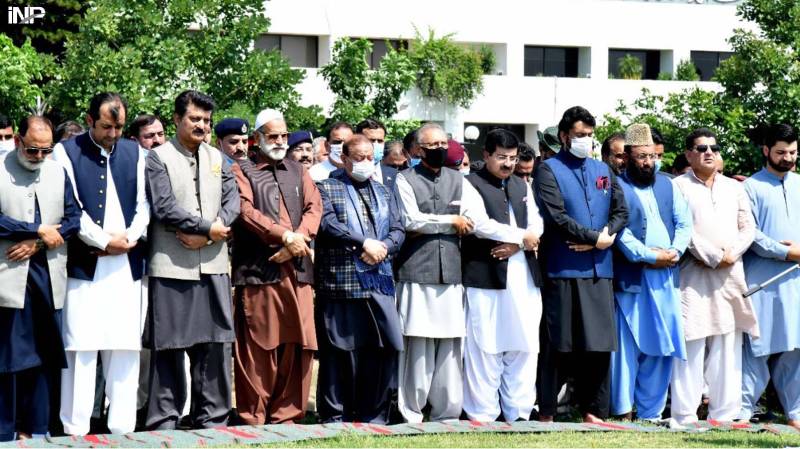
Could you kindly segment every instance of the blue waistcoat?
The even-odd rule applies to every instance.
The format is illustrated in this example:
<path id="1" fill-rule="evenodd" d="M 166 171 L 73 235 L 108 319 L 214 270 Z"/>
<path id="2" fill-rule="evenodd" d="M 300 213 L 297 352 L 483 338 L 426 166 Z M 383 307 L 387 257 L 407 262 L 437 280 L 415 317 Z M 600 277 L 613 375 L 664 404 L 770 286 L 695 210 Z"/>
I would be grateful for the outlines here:
<path id="1" fill-rule="evenodd" d="M 597 181 L 605 176 L 610 184 L 611 176 L 609 168 L 605 163 L 592 159 L 578 159 L 563 151 L 543 163 L 548 165 L 557 180 L 567 214 L 578 223 L 583 226 L 599 232 L 608 224 L 612 194 L 610 186 L 606 190 L 597 186 Z M 567 239 L 557 232 L 550 234 L 549 240 L 544 249 L 545 263 L 548 276 L 552 278 L 613 278 L 612 253 L 610 249 L 603 250 L 595 249 L 584 252 L 577 252 L 569 249 Z"/>
<path id="2" fill-rule="evenodd" d="M 643 206 L 634 190 L 634 186 L 625 173 L 618 177 L 619 183 L 624 193 L 629 215 L 627 227 L 638 241 L 644 242 L 647 234 L 647 217 Z M 614 251 L 614 264 L 615 274 L 614 283 L 616 291 L 635 292 L 641 292 L 642 270 L 645 263 L 632 263 L 619 251 Z M 673 214 L 673 185 L 667 177 L 662 175 L 656 175 L 653 191 L 657 202 L 660 218 L 668 232 L 670 240 L 674 239 L 675 228 Z M 673 269 L 673 279 L 677 288 L 678 269 Z"/>
<path id="3" fill-rule="evenodd" d="M 87 132 L 63 142 L 66 153 L 71 162 L 75 176 L 76 194 L 83 208 L 95 224 L 102 227 L 104 222 L 107 188 L 106 169 L 106 158 L 102 156 L 100 150 L 92 141 Z M 125 222 L 126 228 L 130 226 L 136 212 L 137 185 L 138 177 L 137 165 L 139 160 L 139 146 L 135 141 L 120 138 L 107 161 L 111 164 L 111 172 Z M 98 258 L 92 253 L 98 249 L 87 245 L 76 236 L 69 241 L 67 270 L 69 277 L 84 280 L 93 280 Z M 144 257 L 146 253 L 141 242 L 128 253 L 129 263 L 133 279 L 140 280 L 144 270 Z"/>

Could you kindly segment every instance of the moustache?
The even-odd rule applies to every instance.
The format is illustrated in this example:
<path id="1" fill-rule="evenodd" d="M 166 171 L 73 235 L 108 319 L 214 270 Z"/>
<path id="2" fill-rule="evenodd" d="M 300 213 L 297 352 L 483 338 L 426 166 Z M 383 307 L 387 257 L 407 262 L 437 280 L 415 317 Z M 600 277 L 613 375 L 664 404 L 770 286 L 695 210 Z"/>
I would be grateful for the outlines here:
<path id="1" fill-rule="evenodd" d="M 299 159 L 299 162 L 311 162 L 311 158 L 309 157 L 304 156 Z"/>

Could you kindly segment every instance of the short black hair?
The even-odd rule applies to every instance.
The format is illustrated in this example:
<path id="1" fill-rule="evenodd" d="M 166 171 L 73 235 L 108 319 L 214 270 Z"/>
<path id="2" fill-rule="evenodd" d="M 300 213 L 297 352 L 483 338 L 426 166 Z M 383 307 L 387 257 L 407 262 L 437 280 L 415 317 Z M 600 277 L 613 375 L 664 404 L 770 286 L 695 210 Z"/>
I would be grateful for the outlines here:
<path id="1" fill-rule="evenodd" d="M 85 129 L 81 124 L 72 120 L 68 120 L 56 126 L 54 140 L 56 142 L 60 142 L 64 136 L 68 133 L 72 135 L 83 133 Z"/>
<path id="2" fill-rule="evenodd" d="M 654 145 L 661 145 L 665 144 L 663 136 L 660 131 L 656 128 L 651 127 L 651 135 Z"/>
<path id="3" fill-rule="evenodd" d="M 404 151 L 403 144 L 401 141 L 397 140 L 392 140 L 385 144 L 384 151 L 384 157 L 388 157 L 391 153 L 396 147 L 399 147 L 399 149 L 402 153 Z"/>
<path id="4" fill-rule="evenodd" d="M 328 141 L 329 139 L 330 141 L 332 132 L 338 129 L 345 128 L 349 129 L 353 132 L 353 128 L 349 123 L 342 121 L 337 121 L 333 123 L 332 123 L 328 129 L 328 131 L 326 134 Z"/>
<path id="5" fill-rule="evenodd" d="M 788 124 L 775 124 L 771 125 L 760 125 L 748 131 L 748 135 L 755 144 L 760 146 L 763 145 L 771 149 L 777 142 L 781 142 L 792 143 L 798 140 L 798 134 L 795 128 Z"/>
<path id="6" fill-rule="evenodd" d="M 208 111 L 213 113 L 216 105 L 212 97 L 210 96 L 195 90 L 187 90 L 180 93 L 176 98 L 174 104 L 174 112 L 180 117 L 184 116 L 188 108 L 189 104 L 193 104 L 204 111 Z"/>
<path id="7" fill-rule="evenodd" d="M 149 114 L 141 114 L 134 119 L 130 124 L 128 128 L 127 135 L 128 138 L 138 138 L 140 133 L 141 128 L 146 127 L 151 125 L 157 121 L 163 123 L 160 118 L 155 115 Z"/>
<path id="8" fill-rule="evenodd" d="M 408 152 L 415 146 L 417 137 L 418 130 L 414 129 L 406 134 L 403 139 L 403 146 L 405 151 Z"/>
<path id="9" fill-rule="evenodd" d="M 528 143 L 524 142 L 519 142 L 518 149 L 518 155 L 519 161 L 526 162 L 531 161 L 535 159 L 535 153 L 532 147 Z"/>
<path id="10" fill-rule="evenodd" d="M 716 139 L 716 134 L 709 129 L 704 127 L 693 130 L 685 139 L 685 149 L 688 150 L 692 149 L 694 146 L 694 141 L 698 138 L 703 137 L 712 138 Z"/>
<path id="11" fill-rule="evenodd" d="M 565 111 L 558 125 L 558 131 L 568 134 L 574 124 L 580 121 L 585 123 L 585 124 L 594 128 L 596 125 L 595 119 L 588 110 L 580 106 L 574 106 Z"/>
<path id="12" fill-rule="evenodd" d="M 0 128 L 4 129 L 5 128 L 11 127 L 13 132 L 13 122 L 5 115 L 1 113 L 0 114 Z"/>
<path id="13" fill-rule="evenodd" d="M 50 129 L 51 133 L 51 138 L 53 138 L 53 143 L 55 143 L 55 138 L 54 128 L 52 122 L 47 118 L 43 116 L 36 115 L 32 115 L 25 118 L 20 122 L 19 127 L 18 133 L 20 137 L 25 137 L 29 129 L 33 124 L 37 123 L 41 123 L 45 125 Z"/>
<path id="14" fill-rule="evenodd" d="M 601 146 L 601 156 L 604 160 L 610 156 L 611 152 L 611 146 L 614 142 L 622 140 L 624 143 L 625 137 L 624 133 L 618 132 L 612 134 L 606 138 L 603 142 Z M 629 152 L 628 147 L 629 146 L 625 145 L 626 152 Z"/>
<path id="15" fill-rule="evenodd" d="M 487 133 L 484 145 L 484 149 L 487 153 L 492 154 L 496 151 L 497 147 L 508 148 L 519 148 L 519 140 L 513 132 L 500 128 L 491 130 Z"/>
<path id="16" fill-rule="evenodd" d="M 672 169 L 674 173 L 679 173 L 686 169 L 686 168 L 690 166 L 688 159 L 684 153 L 679 153 L 675 158 L 672 165 Z"/>
<path id="17" fill-rule="evenodd" d="M 90 99 L 88 112 L 91 118 L 95 121 L 100 120 L 100 110 L 102 106 L 107 103 L 111 103 L 115 105 L 110 108 L 109 111 L 115 121 L 119 118 L 120 108 L 115 106 L 118 104 L 127 112 L 127 102 L 118 93 L 110 92 L 102 92 L 96 94 Z"/>
<path id="18" fill-rule="evenodd" d="M 368 129 L 382 129 L 386 134 L 386 129 L 383 123 L 379 121 L 369 118 L 368 118 L 358 123 L 356 127 L 355 132 L 362 135 L 363 130 Z"/>

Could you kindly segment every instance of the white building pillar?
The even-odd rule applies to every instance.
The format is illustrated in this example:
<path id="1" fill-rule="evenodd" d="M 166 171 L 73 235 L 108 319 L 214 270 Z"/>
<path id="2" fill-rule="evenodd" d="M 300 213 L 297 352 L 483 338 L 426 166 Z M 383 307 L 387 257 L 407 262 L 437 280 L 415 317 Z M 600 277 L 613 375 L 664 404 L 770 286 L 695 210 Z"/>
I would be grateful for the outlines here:
<path id="1" fill-rule="evenodd" d="M 606 45 L 595 45 L 591 47 L 591 79 L 601 80 L 608 79 L 609 67 L 609 61 L 608 54 L 609 50 Z"/>

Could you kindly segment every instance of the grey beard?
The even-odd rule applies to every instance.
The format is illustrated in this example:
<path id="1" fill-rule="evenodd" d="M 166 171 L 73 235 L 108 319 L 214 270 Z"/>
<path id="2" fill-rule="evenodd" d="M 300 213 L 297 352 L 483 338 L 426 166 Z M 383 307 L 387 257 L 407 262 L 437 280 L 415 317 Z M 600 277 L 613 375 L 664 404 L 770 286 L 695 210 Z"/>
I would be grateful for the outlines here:
<path id="1" fill-rule="evenodd" d="M 27 159 L 18 148 L 17 153 L 17 157 L 19 162 L 22 167 L 29 171 L 38 171 L 41 167 L 44 161 L 38 162 L 32 162 Z"/>

